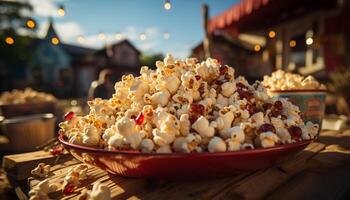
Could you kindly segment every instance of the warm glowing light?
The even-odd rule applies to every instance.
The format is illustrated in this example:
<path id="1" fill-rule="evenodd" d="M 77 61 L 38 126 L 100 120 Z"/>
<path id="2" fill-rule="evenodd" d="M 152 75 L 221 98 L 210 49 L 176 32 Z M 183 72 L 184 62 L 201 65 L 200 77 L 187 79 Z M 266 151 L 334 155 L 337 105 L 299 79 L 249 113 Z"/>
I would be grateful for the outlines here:
<path id="1" fill-rule="evenodd" d="M 147 40 L 146 39 L 146 34 L 145 33 L 141 33 L 139 37 L 141 41 Z"/>
<path id="2" fill-rule="evenodd" d="M 258 52 L 259 51 L 261 50 L 261 46 L 257 44 L 254 46 L 254 51 Z"/>
<path id="3" fill-rule="evenodd" d="M 30 19 L 31 20 L 27 20 L 26 24 L 28 28 L 32 29 L 35 28 L 35 22 L 34 21 Z"/>
<path id="4" fill-rule="evenodd" d="M 306 39 L 306 44 L 308 45 L 312 45 L 313 43 L 313 39 L 311 37 Z"/>
<path id="5" fill-rule="evenodd" d="M 171 8 L 171 4 L 169 0 L 166 0 L 164 4 L 164 9 L 166 10 L 170 10 Z"/>
<path id="6" fill-rule="evenodd" d="M 163 36 L 165 40 L 166 39 L 169 39 L 170 37 L 170 33 L 168 32 L 164 32 Z"/>
<path id="7" fill-rule="evenodd" d="M 106 35 L 102 32 L 101 31 L 98 35 L 98 39 L 101 40 L 105 40 L 106 39 Z"/>
<path id="8" fill-rule="evenodd" d="M 123 39 L 123 34 L 121 33 L 116 33 L 115 37 L 118 41 L 119 40 Z"/>
<path id="9" fill-rule="evenodd" d="M 294 40 L 290 40 L 289 42 L 289 46 L 293 48 L 294 47 L 296 46 L 296 41 Z"/>
<path id="10" fill-rule="evenodd" d="M 57 11 L 58 15 L 62 17 L 65 15 L 65 10 L 63 6 L 60 6 Z"/>
<path id="11" fill-rule="evenodd" d="M 51 37 L 51 43 L 54 45 L 58 45 L 60 41 L 59 40 L 57 37 L 53 37 L 52 39 Z"/>
<path id="12" fill-rule="evenodd" d="M 14 44 L 15 41 L 14 40 L 12 37 L 6 37 L 5 40 L 6 44 L 10 45 Z"/>
<path id="13" fill-rule="evenodd" d="M 275 38 L 276 34 L 276 32 L 272 30 L 271 31 L 270 30 L 268 34 L 269 38 Z"/>
<path id="14" fill-rule="evenodd" d="M 80 36 L 77 37 L 77 42 L 82 44 L 83 43 L 85 42 L 85 38 L 84 37 L 80 35 Z"/>

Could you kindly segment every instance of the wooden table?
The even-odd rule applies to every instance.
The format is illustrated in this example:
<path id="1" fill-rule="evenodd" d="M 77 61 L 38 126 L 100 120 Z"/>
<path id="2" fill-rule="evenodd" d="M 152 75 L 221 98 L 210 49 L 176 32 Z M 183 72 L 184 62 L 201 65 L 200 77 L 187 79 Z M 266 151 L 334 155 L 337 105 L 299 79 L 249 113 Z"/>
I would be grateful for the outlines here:
<path id="1" fill-rule="evenodd" d="M 342 131 L 322 131 L 321 135 L 317 141 L 309 145 L 306 149 L 282 163 L 270 168 L 230 177 L 206 180 L 188 181 L 147 180 L 143 179 L 126 178 L 110 175 L 99 169 L 92 167 L 88 170 L 89 178 L 82 182 L 81 186 L 72 194 L 68 196 L 63 196 L 61 192 L 56 192 L 50 196 L 55 199 L 66 199 L 77 197 L 83 188 L 91 189 L 93 183 L 98 180 L 110 187 L 113 199 L 263 199 L 350 199 L 350 129 Z M 34 179 L 28 182 L 29 186 L 27 189 L 25 184 L 18 184 L 29 175 L 30 168 L 42 161 L 48 163 L 52 163 L 55 159 L 46 152 L 36 152 L 27 154 L 6 156 L 3 163 L 4 167 L 7 172 L 12 184 L 17 184 L 17 193 L 21 198 L 25 198 L 23 195 L 31 188 L 37 184 L 38 180 Z M 60 159 L 61 162 L 52 167 L 52 174 L 49 178 L 51 182 L 61 183 L 68 169 L 80 163 L 66 154 L 64 159 Z"/>

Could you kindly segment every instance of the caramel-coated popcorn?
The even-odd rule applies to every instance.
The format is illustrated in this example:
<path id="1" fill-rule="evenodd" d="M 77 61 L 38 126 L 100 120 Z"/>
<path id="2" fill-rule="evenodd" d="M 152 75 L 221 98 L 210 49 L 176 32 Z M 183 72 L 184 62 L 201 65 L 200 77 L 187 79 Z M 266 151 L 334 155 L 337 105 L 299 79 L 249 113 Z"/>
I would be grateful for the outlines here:
<path id="1" fill-rule="evenodd" d="M 221 152 L 270 147 L 314 138 L 318 132 L 318 126 L 310 122 L 305 123 L 301 120 L 299 108 L 286 99 L 281 98 L 269 97 L 266 89 L 262 83 L 257 81 L 251 86 L 243 76 L 235 77 L 235 70 L 228 66 L 221 65 L 217 60 L 210 58 L 200 63 L 195 59 L 177 60 L 169 54 L 164 60 L 156 62 L 157 70 L 152 70 L 145 66 L 141 68 L 141 75 L 137 77 L 131 75 L 123 76 L 121 81 L 115 84 L 115 94 L 109 100 L 95 99 L 89 103 L 91 113 L 82 117 L 77 116 L 70 120 L 60 124 L 60 132 L 66 136 L 69 142 L 82 145 L 111 150 L 134 150 L 146 153 L 165 153 L 180 152 L 184 153 L 197 152 Z M 311 78 L 304 79 L 300 78 L 300 83 L 309 85 L 313 82 Z M 282 76 L 282 71 L 273 76 Z"/>

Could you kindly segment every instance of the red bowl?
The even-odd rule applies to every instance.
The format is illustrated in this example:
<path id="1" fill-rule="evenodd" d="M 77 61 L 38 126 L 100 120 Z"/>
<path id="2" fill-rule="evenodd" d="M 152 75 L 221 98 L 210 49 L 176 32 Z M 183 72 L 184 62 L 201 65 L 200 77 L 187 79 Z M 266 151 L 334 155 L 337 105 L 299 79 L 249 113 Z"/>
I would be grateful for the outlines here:
<path id="1" fill-rule="evenodd" d="M 199 153 L 168 153 L 164 154 L 152 153 L 145 153 L 134 151 L 112 151 L 71 144 L 64 140 L 62 136 L 59 136 L 59 140 L 72 155 L 79 160 L 86 163 L 100 168 L 108 172 L 126 177 L 153 178 L 185 179 L 192 178 L 215 177 L 226 176 L 260 169 L 270 167 L 289 156 L 304 149 L 312 140 L 303 141 L 295 143 L 277 146 L 269 148 L 265 148 L 232 152 L 214 153 L 207 152 Z"/>

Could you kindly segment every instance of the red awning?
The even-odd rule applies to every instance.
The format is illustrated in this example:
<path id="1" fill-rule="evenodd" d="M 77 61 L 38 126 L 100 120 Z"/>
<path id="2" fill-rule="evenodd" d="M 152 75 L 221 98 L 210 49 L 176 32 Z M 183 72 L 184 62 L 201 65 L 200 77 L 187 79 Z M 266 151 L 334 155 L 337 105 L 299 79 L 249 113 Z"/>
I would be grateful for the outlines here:
<path id="1" fill-rule="evenodd" d="M 214 31 L 219 29 L 223 29 L 238 21 L 243 17 L 249 15 L 254 11 L 259 9 L 269 3 L 269 0 L 241 0 L 241 1 L 222 13 L 216 16 L 211 19 L 210 20 L 208 28 L 210 33 L 214 32 Z"/>
<path id="2" fill-rule="evenodd" d="M 300 17 L 320 9 L 329 9 L 337 6 L 337 1 L 333 0 L 259 0 L 241 0 L 240 2 L 234 5 L 225 11 L 216 16 L 211 18 L 209 22 L 208 29 L 209 33 L 212 33 L 218 30 L 223 30 L 232 35 L 242 32 L 252 31 L 275 26 L 283 22 Z"/>

